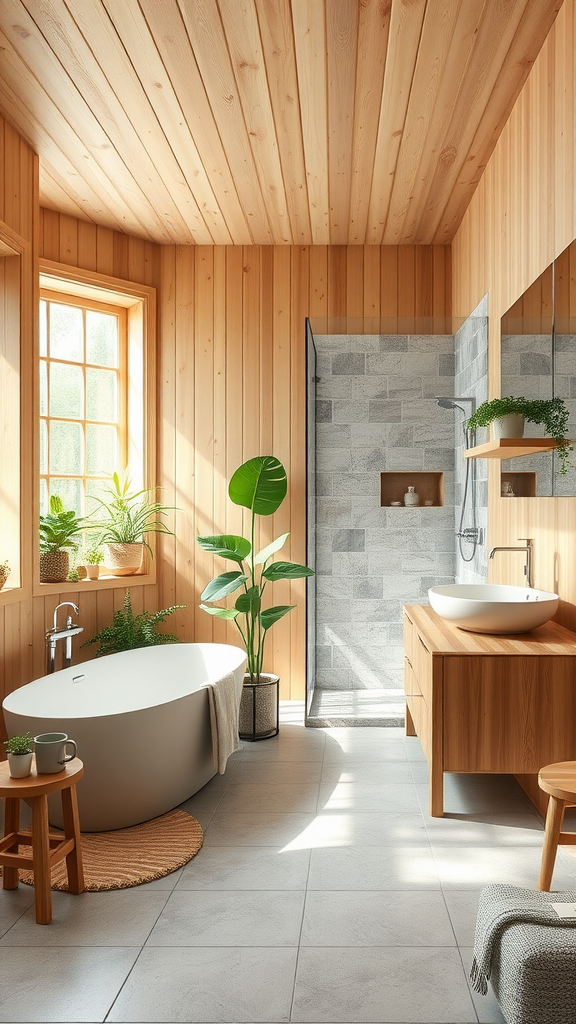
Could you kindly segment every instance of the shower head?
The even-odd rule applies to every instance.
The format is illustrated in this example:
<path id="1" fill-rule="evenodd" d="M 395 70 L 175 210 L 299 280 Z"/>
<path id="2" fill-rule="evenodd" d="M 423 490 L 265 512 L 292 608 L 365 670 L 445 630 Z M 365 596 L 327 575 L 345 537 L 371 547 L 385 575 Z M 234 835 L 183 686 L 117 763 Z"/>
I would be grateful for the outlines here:
<path id="1" fill-rule="evenodd" d="M 436 396 L 437 405 L 444 409 L 458 409 L 467 417 L 475 411 L 475 399 L 470 397 L 444 397 Z M 470 411 L 468 414 L 463 407 L 457 403 L 464 402 L 470 404 Z"/>

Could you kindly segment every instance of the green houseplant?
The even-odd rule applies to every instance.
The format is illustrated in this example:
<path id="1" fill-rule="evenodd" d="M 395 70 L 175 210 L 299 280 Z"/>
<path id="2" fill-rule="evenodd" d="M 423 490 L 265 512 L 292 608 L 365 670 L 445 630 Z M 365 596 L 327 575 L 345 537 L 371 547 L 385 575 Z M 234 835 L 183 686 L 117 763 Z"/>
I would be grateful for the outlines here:
<path id="1" fill-rule="evenodd" d="M 99 577 L 100 566 L 104 561 L 104 554 L 103 547 L 99 545 L 86 547 L 82 553 L 81 562 L 85 567 L 88 578 L 96 581 Z"/>
<path id="2" fill-rule="evenodd" d="M 123 608 L 114 611 L 112 623 L 102 629 L 81 646 L 85 647 L 95 642 L 100 644 L 96 657 L 144 647 L 180 642 L 177 636 L 157 631 L 157 627 L 178 609 L 187 607 L 183 605 L 171 606 L 153 614 L 145 610 L 134 617 L 131 602 L 130 590 L 128 589 L 124 597 Z"/>
<path id="3" fill-rule="evenodd" d="M 103 497 L 95 496 L 102 518 L 91 525 L 93 529 L 99 531 L 98 542 L 105 545 L 105 564 L 112 575 L 119 576 L 132 575 L 140 570 L 145 547 L 152 557 L 152 549 L 146 539 L 147 535 L 153 533 L 174 535 L 163 519 L 174 507 L 151 501 L 149 497 L 154 489 L 148 488 L 132 491 L 128 474 L 113 473 L 109 487 L 104 488 Z"/>
<path id="4" fill-rule="evenodd" d="M 0 588 L 1 590 L 8 578 L 11 570 L 9 562 L 6 560 L 0 563 Z"/>
<path id="5" fill-rule="evenodd" d="M 29 732 L 24 735 L 14 736 L 5 741 L 4 744 L 8 757 L 10 775 L 14 778 L 23 778 L 28 776 L 31 771 L 31 765 L 33 750 L 33 741 Z"/>
<path id="6" fill-rule="evenodd" d="M 274 456 L 259 456 L 246 462 L 237 469 L 230 480 L 228 491 L 231 502 L 250 510 L 250 539 L 234 535 L 223 535 L 198 537 L 197 542 L 202 549 L 236 563 L 236 569 L 219 575 L 208 584 L 201 595 L 201 608 L 209 614 L 224 619 L 233 620 L 240 634 L 247 656 L 247 670 L 240 714 L 240 734 L 252 738 L 242 727 L 243 721 L 250 718 L 254 708 L 247 709 L 249 701 L 257 701 L 256 688 L 261 683 L 269 684 L 269 678 L 263 675 L 264 650 L 268 630 L 295 606 L 283 605 L 263 608 L 263 597 L 268 583 L 283 580 L 293 580 L 313 575 L 314 571 L 307 566 L 285 561 L 275 561 L 274 557 L 286 542 L 289 533 L 284 534 L 259 551 L 254 550 L 256 516 L 271 516 L 279 508 L 287 493 L 287 476 L 283 466 Z M 240 590 L 232 608 L 215 607 L 215 603 Z M 263 731 L 266 735 L 273 735 L 277 730 L 267 732 L 264 724 Z M 251 693 L 247 696 L 247 687 L 252 687 Z"/>
<path id="7" fill-rule="evenodd" d="M 62 498 L 57 495 L 51 495 L 49 502 L 49 512 L 45 515 L 40 515 L 39 533 L 40 537 L 40 582 L 62 582 L 66 580 L 69 571 L 69 549 L 77 550 L 78 545 L 75 539 L 80 532 L 86 528 L 85 520 L 77 516 L 73 510 L 65 510 Z"/>
<path id="8" fill-rule="evenodd" d="M 487 427 L 494 421 L 510 415 L 519 416 L 530 422 L 542 425 L 546 434 L 550 435 L 557 443 L 556 452 L 560 461 L 560 474 L 565 476 L 570 466 L 569 455 L 574 446 L 566 437 L 569 413 L 563 400 L 557 397 L 550 399 L 527 399 L 523 397 L 516 398 L 509 396 L 495 399 L 482 403 L 467 421 L 467 428 L 472 431 L 480 427 Z"/>

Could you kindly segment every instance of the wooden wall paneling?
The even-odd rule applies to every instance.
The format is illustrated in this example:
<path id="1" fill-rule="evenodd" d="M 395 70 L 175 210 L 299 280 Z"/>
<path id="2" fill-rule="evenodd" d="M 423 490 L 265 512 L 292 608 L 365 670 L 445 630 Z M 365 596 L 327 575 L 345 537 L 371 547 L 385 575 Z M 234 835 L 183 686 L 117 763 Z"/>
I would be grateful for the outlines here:
<path id="1" fill-rule="evenodd" d="M 364 268 L 364 247 L 359 245 L 346 246 L 346 316 L 362 318 L 363 314 Z"/>
<path id="2" fill-rule="evenodd" d="M 381 284 L 380 315 L 384 317 L 396 317 L 398 313 L 398 246 L 385 246 L 380 248 Z"/>
<path id="3" fill-rule="evenodd" d="M 292 521 L 292 439 L 289 427 L 292 415 L 292 373 L 291 352 L 293 333 L 293 313 L 291 301 L 294 268 L 292 264 L 291 249 L 276 247 L 274 252 L 273 305 L 274 329 L 273 356 L 273 391 L 272 436 L 273 453 L 285 466 L 288 477 L 288 496 L 272 518 L 274 538 L 290 532 L 294 525 Z M 291 612 L 272 627 L 266 640 L 265 665 L 267 671 L 273 671 L 280 675 L 282 682 L 282 695 L 291 689 L 291 676 Z M 274 604 L 291 604 L 291 586 L 286 580 L 274 584 Z M 325 247 L 319 247 L 318 262 L 321 279 L 326 280 Z M 290 537 L 281 555 L 289 561 L 293 556 L 292 537 Z M 316 299 L 317 307 L 320 312 L 328 299 L 319 297 L 327 290 L 320 285 Z M 304 511 L 303 507 L 299 512 L 300 518 Z"/>
<path id="4" fill-rule="evenodd" d="M 415 246 L 415 293 L 413 314 L 418 309 L 418 316 L 429 317 L 433 316 L 433 276 L 434 272 L 433 251 L 432 247 L 426 246 Z"/>
<path id="5" fill-rule="evenodd" d="M 328 313 L 328 246 L 310 246 L 310 280 L 309 317 L 326 317 Z"/>
<path id="6" fill-rule="evenodd" d="M 59 214 L 59 262 L 74 266 L 78 266 L 78 219 L 64 214 Z"/>
<path id="7" fill-rule="evenodd" d="M 327 314 L 329 318 L 346 317 L 346 310 L 347 288 L 346 282 L 347 252 L 346 246 L 340 245 L 330 245 L 328 249 L 328 309 Z"/>
<path id="8" fill-rule="evenodd" d="M 60 257 L 60 237 L 59 233 L 60 215 L 54 211 L 50 210 L 43 210 L 41 220 L 41 236 L 40 249 L 41 255 L 45 258 L 58 262 Z"/>
<path id="9" fill-rule="evenodd" d="M 306 351 L 305 320 L 309 306 L 309 249 L 294 247 L 292 251 L 292 308 L 291 312 L 292 330 L 291 365 L 291 452 L 289 482 L 290 486 L 290 515 L 291 527 L 290 548 L 291 560 L 304 565 L 306 561 Z M 305 693 L 305 631 L 306 627 L 305 606 L 306 580 L 302 579 L 291 582 L 291 604 L 297 605 L 290 614 L 291 640 L 289 694 L 292 698 Z"/>
<path id="10" fill-rule="evenodd" d="M 97 230 L 95 225 L 80 221 L 78 224 L 78 247 L 77 251 L 78 259 L 78 265 L 87 270 L 95 272 L 97 267 Z"/>
<path id="11" fill-rule="evenodd" d="M 114 233 L 106 227 L 97 226 L 97 272 L 108 275 L 114 275 L 115 270 L 114 257 Z"/>
<path id="12" fill-rule="evenodd" d="M 195 249 L 194 358 L 194 481 L 196 524 L 198 535 L 210 535 L 214 534 L 214 497 L 215 483 L 213 459 L 214 455 L 214 315 L 213 248 L 201 246 Z M 202 550 L 196 543 L 194 535 L 188 539 L 194 553 L 194 560 L 196 587 L 194 639 L 200 642 L 210 642 L 212 638 L 212 618 L 198 607 L 199 595 L 210 580 L 221 571 L 222 561 Z"/>
<path id="13" fill-rule="evenodd" d="M 415 251 L 413 246 L 401 245 L 398 249 L 398 317 L 413 317 L 415 309 Z"/>
<path id="14" fill-rule="evenodd" d="M 381 249 L 376 246 L 364 246 L 363 251 L 363 318 L 373 319 L 373 323 L 369 329 L 377 333 L 377 321 L 380 315 L 381 305 L 380 282 L 381 270 L 380 259 Z"/>
<path id="15" fill-rule="evenodd" d="M 20 179 L 20 148 L 22 143 L 20 138 L 11 126 L 6 122 L 4 123 L 5 143 L 4 176 L 4 221 L 20 235 L 20 222 L 21 216 L 20 207 L 26 200 L 26 194 L 21 194 L 22 183 Z"/>
<path id="16" fill-rule="evenodd" d="M 177 479 L 176 466 L 176 361 L 177 357 L 176 346 L 176 249 L 172 246 L 162 246 L 160 259 L 161 285 L 159 300 L 158 363 L 158 479 L 164 489 L 161 499 L 167 504 L 178 504 L 176 498 Z M 159 602 L 162 608 L 176 604 L 176 537 L 160 536 L 157 553 L 162 570 L 159 574 Z M 182 509 L 174 512 L 175 522 L 174 530 L 179 533 L 181 515 L 186 515 Z"/>
<path id="17" fill-rule="evenodd" d="M 175 614 L 175 632 L 188 642 L 194 639 L 197 600 L 194 586 L 195 536 L 204 532 L 203 523 L 196 507 L 194 434 L 195 416 L 195 318 L 194 314 L 195 296 L 195 265 L 194 250 L 186 247 L 176 247 L 175 329 L 176 343 L 176 443 L 175 447 L 176 487 L 175 503 L 182 511 L 179 515 L 176 572 L 176 602 L 188 606 Z"/>
<path id="18" fill-rule="evenodd" d="M 227 488 L 228 484 L 226 456 L 227 415 L 226 398 L 226 369 L 227 347 L 226 324 L 226 246 L 214 247 L 214 258 L 213 277 L 214 281 L 213 326 L 214 407 L 213 422 L 214 441 L 213 460 L 214 484 L 213 491 L 214 517 L 214 534 L 225 533 L 228 498 Z M 227 622 L 213 617 L 212 626 L 214 642 L 226 643 L 229 632 Z M 229 562 L 226 566 L 222 559 L 215 559 L 215 572 L 220 572 L 231 566 Z"/>

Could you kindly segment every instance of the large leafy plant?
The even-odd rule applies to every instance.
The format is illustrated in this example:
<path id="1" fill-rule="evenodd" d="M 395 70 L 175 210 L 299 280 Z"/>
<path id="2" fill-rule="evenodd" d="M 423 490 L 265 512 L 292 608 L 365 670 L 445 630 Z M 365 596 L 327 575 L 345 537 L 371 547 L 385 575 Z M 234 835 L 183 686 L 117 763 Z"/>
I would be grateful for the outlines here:
<path id="1" fill-rule="evenodd" d="M 173 534 L 161 517 L 165 517 L 175 507 L 148 500 L 152 489 L 146 488 L 136 491 L 131 491 L 131 483 L 127 473 L 120 476 L 116 472 L 112 475 L 110 485 L 103 490 L 104 497 L 95 496 L 99 511 L 103 516 L 100 520 L 92 523 L 92 529 L 99 531 L 98 543 L 121 543 L 126 544 L 143 543 L 152 556 L 152 551 L 144 536 L 150 533 Z"/>
<path id="2" fill-rule="evenodd" d="M 74 510 L 66 511 L 61 497 L 57 495 L 51 495 L 49 504 L 50 510 L 48 514 L 40 516 L 39 532 L 40 536 L 40 553 L 46 554 L 70 548 L 75 549 L 79 546 L 74 538 L 86 527 L 85 521 L 77 516 Z"/>
<path id="3" fill-rule="evenodd" d="M 215 577 L 202 592 L 200 608 L 213 616 L 234 621 L 239 631 L 247 653 L 247 666 L 251 682 L 258 682 L 262 670 L 266 635 L 271 626 L 290 611 L 295 605 L 280 605 L 263 609 L 262 600 L 267 584 L 275 581 L 296 579 L 314 575 L 313 570 L 304 565 L 283 561 L 274 561 L 273 557 L 285 544 L 290 533 L 284 534 L 258 552 L 254 552 L 256 516 L 269 516 L 276 512 L 287 494 L 287 476 L 283 466 L 274 456 L 259 456 L 248 461 L 238 468 L 231 478 L 228 491 L 230 499 L 237 505 L 245 507 L 251 512 L 250 539 L 234 535 L 197 537 L 200 548 L 236 563 L 237 569 Z M 233 608 L 216 607 L 212 605 L 240 589 Z"/>
<path id="4" fill-rule="evenodd" d="M 174 605 L 152 614 L 146 610 L 135 616 L 132 609 L 130 591 L 127 589 L 122 607 L 114 612 L 112 623 L 101 630 L 81 646 L 84 647 L 96 642 L 100 643 L 100 647 L 96 653 L 96 657 L 139 648 L 179 642 L 179 638 L 171 634 L 157 632 L 157 626 L 178 609 L 186 607 L 185 605 Z"/>
<path id="5" fill-rule="evenodd" d="M 516 398 L 508 396 L 494 399 L 482 403 L 467 421 L 467 429 L 472 430 L 487 426 L 496 419 L 511 414 L 521 415 L 529 422 L 542 425 L 546 431 L 557 443 L 556 452 L 560 461 L 560 474 L 565 475 L 570 467 L 569 454 L 574 447 L 566 437 L 569 417 L 569 412 L 563 400 L 558 397 L 550 399 L 527 399 L 523 397 Z"/>

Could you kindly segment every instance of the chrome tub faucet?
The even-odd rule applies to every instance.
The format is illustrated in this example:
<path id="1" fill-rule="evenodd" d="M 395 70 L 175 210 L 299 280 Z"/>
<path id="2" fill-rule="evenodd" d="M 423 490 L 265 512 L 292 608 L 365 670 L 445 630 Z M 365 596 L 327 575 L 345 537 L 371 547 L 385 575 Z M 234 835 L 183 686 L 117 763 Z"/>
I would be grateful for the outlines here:
<path id="1" fill-rule="evenodd" d="M 58 641 L 65 640 L 65 646 L 63 664 L 63 668 L 69 667 L 72 659 L 72 637 L 82 632 L 84 628 L 73 622 L 70 613 L 66 619 L 66 624 L 63 628 L 58 626 L 58 610 L 63 607 L 71 607 L 78 616 L 79 607 L 72 602 L 62 602 L 54 609 L 53 627 L 45 632 L 45 636 L 47 651 L 47 674 L 52 674 L 55 670 L 56 649 Z"/>

